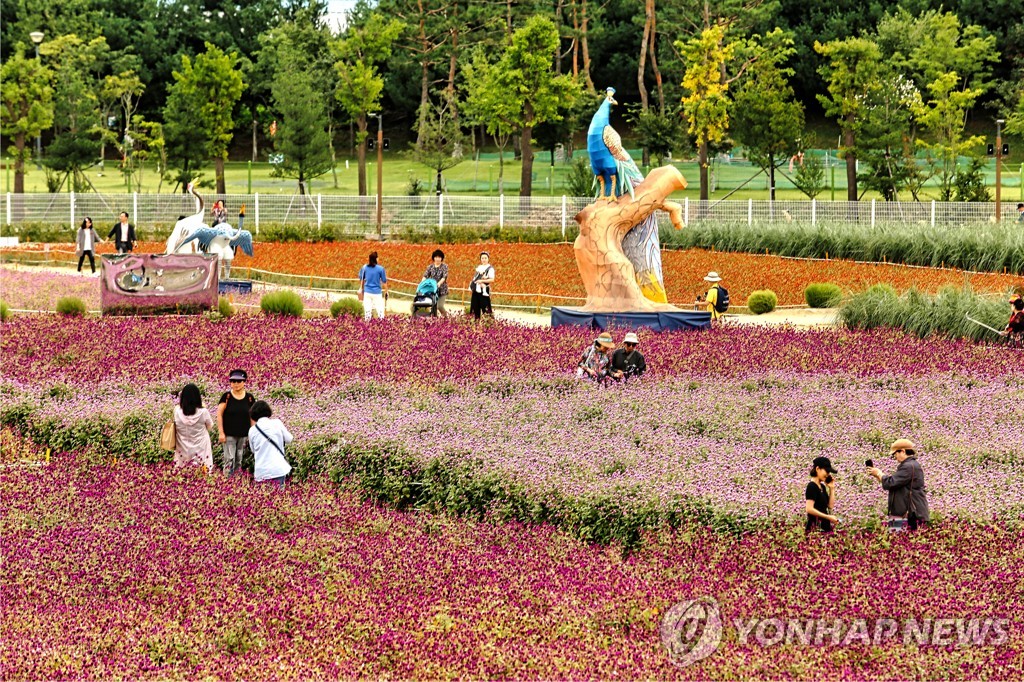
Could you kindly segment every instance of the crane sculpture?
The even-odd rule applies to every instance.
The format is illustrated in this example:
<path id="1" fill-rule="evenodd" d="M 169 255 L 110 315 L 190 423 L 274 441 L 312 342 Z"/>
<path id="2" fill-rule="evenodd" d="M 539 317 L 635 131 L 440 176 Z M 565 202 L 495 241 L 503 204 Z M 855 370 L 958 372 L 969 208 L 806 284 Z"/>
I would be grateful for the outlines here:
<path id="1" fill-rule="evenodd" d="M 253 256 L 253 242 L 251 233 L 241 228 L 244 218 L 244 209 L 240 212 L 238 230 L 225 223 L 211 227 L 204 223 L 204 201 L 191 183 L 186 188 L 197 200 L 197 212 L 178 221 L 166 244 L 166 253 L 211 253 L 217 255 L 219 260 L 221 280 L 226 280 L 230 275 L 231 265 L 237 248 L 241 248 L 246 255 Z"/>

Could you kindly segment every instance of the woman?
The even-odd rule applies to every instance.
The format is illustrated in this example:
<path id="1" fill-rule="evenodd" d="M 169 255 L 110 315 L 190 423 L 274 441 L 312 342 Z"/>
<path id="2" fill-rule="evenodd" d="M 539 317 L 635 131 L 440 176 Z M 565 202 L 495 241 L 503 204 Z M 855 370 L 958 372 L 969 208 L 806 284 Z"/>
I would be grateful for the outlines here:
<path id="1" fill-rule="evenodd" d="M 254 455 L 254 479 L 257 483 L 266 481 L 280 484 L 283 489 L 285 481 L 292 468 L 284 456 L 285 446 L 292 441 L 293 437 L 280 420 L 272 418 L 272 410 L 266 401 L 257 401 L 252 407 L 250 414 L 251 427 L 249 431 L 249 439 Z"/>
<path id="2" fill-rule="evenodd" d="M 594 343 L 586 348 L 577 367 L 577 377 L 586 378 L 600 382 L 608 376 L 608 367 L 610 359 L 609 353 L 614 346 L 613 340 L 610 333 L 604 332 L 595 339 Z"/>
<path id="3" fill-rule="evenodd" d="M 432 262 L 427 268 L 424 274 L 424 279 L 434 279 L 437 283 L 437 309 L 443 317 L 448 315 L 445 307 L 445 303 L 449 290 L 447 283 L 448 273 L 448 265 L 444 263 L 445 255 L 442 250 L 436 249 L 432 255 Z"/>
<path id="4" fill-rule="evenodd" d="M 474 276 L 470 284 L 472 294 L 471 301 L 471 313 L 476 319 L 480 319 L 483 314 L 493 317 L 493 313 L 490 295 L 490 285 L 494 282 L 495 270 L 489 262 L 489 253 L 485 251 L 480 253 L 480 264 L 476 267 Z"/>
<path id="5" fill-rule="evenodd" d="M 79 257 L 77 271 L 81 273 L 85 256 L 88 256 L 92 273 L 96 272 L 94 256 L 95 245 L 102 241 L 93 227 L 92 218 L 86 217 L 82 222 L 77 237 L 77 246 L 76 250 Z"/>
<path id="6" fill-rule="evenodd" d="M 823 532 L 831 532 L 834 524 L 839 522 L 838 518 L 830 514 L 832 508 L 834 504 L 834 481 L 831 474 L 838 473 L 827 457 L 819 457 L 814 459 L 809 474 L 811 478 L 807 485 L 805 493 L 807 519 L 804 532 L 809 533 L 815 529 L 819 529 Z"/>
<path id="7" fill-rule="evenodd" d="M 174 462 L 175 468 L 191 464 L 206 466 L 207 473 L 213 469 L 212 444 L 208 429 L 213 428 L 213 420 L 208 410 L 203 406 L 200 391 L 196 385 L 189 383 L 180 391 L 179 404 L 175 406 L 173 416 L 175 428 L 175 441 Z"/>
<path id="8" fill-rule="evenodd" d="M 215 226 L 228 223 L 228 216 L 225 204 L 223 200 L 217 200 L 214 204 L 211 212 L 212 214 L 212 226 Z"/>
<path id="9" fill-rule="evenodd" d="M 218 404 L 217 419 L 219 434 L 219 441 L 223 446 L 223 471 L 225 475 L 232 476 L 241 468 L 243 454 L 247 446 L 250 422 L 249 411 L 256 401 L 253 395 L 246 391 L 247 374 L 244 370 L 236 369 L 229 374 L 230 390 L 222 395 Z"/>
<path id="10" fill-rule="evenodd" d="M 361 267 L 358 276 L 360 283 L 358 298 L 363 303 L 364 311 L 364 321 L 370 321 L 375 311 L 378 318 L 383 319 L 385 315 L 386 304 L 388 296 L 388 283 L 385 268 L 378 264 L 378 255 L 375 250 L 369 254 L 367 264 Z"/>

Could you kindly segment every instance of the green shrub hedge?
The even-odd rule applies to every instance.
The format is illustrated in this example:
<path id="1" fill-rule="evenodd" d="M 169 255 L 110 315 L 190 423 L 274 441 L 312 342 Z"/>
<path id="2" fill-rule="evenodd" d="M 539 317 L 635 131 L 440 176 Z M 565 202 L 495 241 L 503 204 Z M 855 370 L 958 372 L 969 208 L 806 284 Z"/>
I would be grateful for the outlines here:
<path id="1" fill-rule="evenodd" d="M 0 301 L 0 322 L 6 322 L 10 319 L 12 315 L 10 311 L 9 307 L 6 302 Z"/>
<path id="2" fill-rule="evenodd" d="M 839 286 L 831 283 L 811 283 L 805 288 L 804 293 L 805 300 L 811 308 L 829 308 L 837 306 L 841 302 L 842 296 L 842 291 Z"/>
<path id="3" fill-rule="evenodd" d="M 757 315 L 764 314 L 772 311 L 776 308 L 778 301 L 777 295 L 772 290 L 758 290 L 751 293 L 747 299 L 747 306 L 750 311 Z"/>
<path id="4" fill-rule="evenodd" d="M 355 316 L 361 318 L 364 313 L 363 303 L 357 299 L 345 297 L 333 302 L 330 308 L 330 313 L 333 318 L 337 318 L 340 316 Z"/>
<path id="5" fill-rule="evenodd" d="M 260 305 L 262 311 L 266 314 L 280 315 L 296 317 L 301 317 L 304 309 L 304 305 L 299 295 L 294 292 L 288 291 L 277 291 L 266 294 L 261 298 Z"/>
<path id="6" fill-rule="evenodd" d="M 61 315 L 67 316 L 78 317 L 85 316 L 87 309 L 85 302 L 80 298 L 72 296 L 67 296 L 58 300 L 56 306 L 56 312 Z"/>
<path id="7" fill-rule="evenodd" d="M 231 304 L 227 297 L 221 296 L 218 300 L 218 312 L 222 317 L 227 318 L 231 317 L 236 313 L 235 309 Z"/>

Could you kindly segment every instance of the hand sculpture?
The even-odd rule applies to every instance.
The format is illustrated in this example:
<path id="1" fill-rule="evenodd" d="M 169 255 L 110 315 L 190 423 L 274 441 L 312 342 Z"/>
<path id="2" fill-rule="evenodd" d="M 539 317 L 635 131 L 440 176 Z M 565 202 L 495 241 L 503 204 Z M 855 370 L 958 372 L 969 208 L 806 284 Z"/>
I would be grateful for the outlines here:
<path id="1" fill-rule="evenodd" d="M 674 191 L 686 188 L 687 183 L 676 167 L 666 166 L 654 170 L 635 188 L 634 197 L 624 194 L 614 201 L 598 201 L 584 208 L 574 219 L 580 224 L 580 233 L 574 244 L 576 260 L 588 295 L 586 305 L 581 309 L 590 312 L 652 312 L 677 310 L 674 306 L 654 303 L 644 296 L 637 283 L 635 269 L 623 251 L 622 242 L 628 232 L 657 210 L 667 210 L 676 229 L 683 229 L 682 206 L 666 198 Z"/>

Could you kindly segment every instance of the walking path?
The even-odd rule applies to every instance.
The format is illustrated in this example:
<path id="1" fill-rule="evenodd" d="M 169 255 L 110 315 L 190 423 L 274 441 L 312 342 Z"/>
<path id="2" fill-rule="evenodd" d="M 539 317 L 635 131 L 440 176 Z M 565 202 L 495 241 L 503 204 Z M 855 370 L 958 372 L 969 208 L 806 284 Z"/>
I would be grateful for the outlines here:
<path id="1" fill-rule="evenodd" d="M 799 328 L 818 328 L 838 326 L 838 309 L 785 308 L 761 315 L 743 314 L 728 314 L 725 319 L 727 324 L 762 325 L 789 325 Z M 327 311 L 333 302 L 342 298 L 354 298 L 353 294 L 300 287 L 270 284 L 258 281 L 253 283 L 254 291 L 292 290 L 309 299 L 319 299 L 323 301 L 323 308 L 306 308 L 312 312 Z M 499 308 L 495 310 L 495 319 L 526 325 L 542 327 L 550 326 L 550 313 L 538 314 L 519 310 Z M 77 273 L 73 268 L 43 265 L 27 265 L 15 263 L 4 263 L 0 267 L 12 270 L 44 271 L 79 277 L 98 278 L 98 274 Z M 411 315 L 411 299 L 406 296 L 395 295 L 388 300 L 386 308 L 389 314 Z M 457 306 L 450 306 L 456 314 L 463 314 Z"/>

